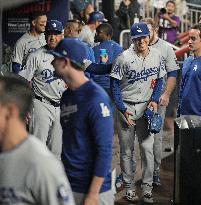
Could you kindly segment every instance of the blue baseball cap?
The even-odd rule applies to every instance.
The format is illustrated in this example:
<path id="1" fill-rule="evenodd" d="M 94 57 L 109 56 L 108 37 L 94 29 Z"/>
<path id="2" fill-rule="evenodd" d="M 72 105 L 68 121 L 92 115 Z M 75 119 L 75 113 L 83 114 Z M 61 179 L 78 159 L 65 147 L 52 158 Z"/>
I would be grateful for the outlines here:
<path id="1" fill-rule="evenodd" d="M 104 15 L 103 12 L 99 11 L 95 11 L 89 14 L 89 18 L 88 23 L 95 22 L 95 21 L 104 22 L 108 22 L 107 18 L 106 20 Z"/>
<path id="2" fill-rule="evenodd" d="M 132 40 L 133 39 L 143 37 L 149 36 L 150 34 L 150 32 L 146 24 L 142 22 L 138 23 L 134 23 L 131 28 L 130 32 Z"/>
<path id="3" fill-rule="evenodd" d="M 50 20 L 49 22 L 48 20 L 45 30 L 46 33 L 54 31 L 58 33 L 63 33 L 64 29 L 62 23 L 60 21 L 56 20 Z"/>
<path id="4" fill-rule="evenodd" d="M 61 40 L 54 50 L 49 52 L 57 58 L 68 58 L 74 63 L 80 67 L 83 68 L 85 59 L 88 59 L 88 49 L 87 45 L 78 39 L 72 38 L 66 38 L 62 40 Z"/>

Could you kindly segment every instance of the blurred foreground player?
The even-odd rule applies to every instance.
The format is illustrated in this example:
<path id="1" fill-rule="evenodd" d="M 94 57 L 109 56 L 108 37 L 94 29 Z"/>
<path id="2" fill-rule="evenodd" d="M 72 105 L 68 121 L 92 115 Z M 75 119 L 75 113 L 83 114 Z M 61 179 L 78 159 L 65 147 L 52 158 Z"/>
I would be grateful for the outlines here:
<path id="1" fill-rule="evenodd" d="M 32 101 L 32 92 L 27 81 L 18 76 L 17 77 L 13 75 L 14 76 L 0 77 L 0 157 L 0 204 L 7 205 L 11 204 L 36 205 L 74 205 L 74 202 L 71 189 L 62 166 L 60 162 L 56 159 L 40 141 L 33 136 L 29 136 L 27 132 L 24 120 L 31 107 Z"/>
<path id="2" fill-rule="evenodd" d="M 111 103 L 108 96 L 104 90 L 92 81 L 85 77 L 83 66 L 83 61 L 87 55 L 87 49 L 85 45 L 78 41 L 71 39 L 63 39 L 58 45 L 53 53 L 56 58 L 52 63 L 55 68 L 55 72 L 57 76 L 62 78 L 68 85 L 69 89 L 64 92 L 61 101 L 61 123 L 63 131 L 63 144 L 61 157 L 65 167 L 67 175 L 69 179 L 77 205 L 110 205 L 114 204 L 114 197 L 111 188 L 111 171 L 112 149 L 113 125 Z"/>

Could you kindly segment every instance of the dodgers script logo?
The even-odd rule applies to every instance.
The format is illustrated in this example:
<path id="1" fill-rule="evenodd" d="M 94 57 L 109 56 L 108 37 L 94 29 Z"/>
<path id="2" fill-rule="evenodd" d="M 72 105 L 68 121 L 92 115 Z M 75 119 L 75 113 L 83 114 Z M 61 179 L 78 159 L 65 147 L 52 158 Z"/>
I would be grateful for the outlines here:
<path id="1" fill-rule="evenodd" d="M 54 72 L 53 71 L 49 69 L 46 69 L 41 72 L 42 78 L 43 81 L 44 79 L 45 83 L 51 84 L 50 83 L 52 82 L 58 79 L 59 78 L 54 77 Z"/>
<path id="2" fill-rule="evenodd" d="M 149 68 L 145 69 L 145 67 L 142 71 L 138 72 L 135 70 L 128 70 L 126 74 L 126 78 L 128 79 L 128 83 L 132 84 L 137 81 L 142 80 L 147 81 L 147 80 L 149 77 L 154 75 L 158 73 L 158 67 L 152 67 L 154 68 Z"/>

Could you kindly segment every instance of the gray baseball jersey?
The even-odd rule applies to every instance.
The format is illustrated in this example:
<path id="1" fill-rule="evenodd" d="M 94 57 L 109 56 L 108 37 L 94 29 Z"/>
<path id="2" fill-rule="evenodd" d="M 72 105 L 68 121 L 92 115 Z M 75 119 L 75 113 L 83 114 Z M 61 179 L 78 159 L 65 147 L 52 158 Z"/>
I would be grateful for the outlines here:
<path id="1" fill-rule="evenodd" d="M 37 37 L 36 37 L 32 35 L 28 32 L 27 32 L 17 41 L 14 47 L 12 58 L 12 62 L 15 62 L 19 64 L 23 67 L 26 61 L 27 57 L 30 53 L 43 46 L 46 44 L 45 37 L 45 36 L 43 33 Z"/>
<path id="2" fill-rule="evenodd" d="M 33 89 L 35 94 L 41 97 L 52 100 L 56 102 L 59 102 L 63 92 L 64 92 L 65 88 L 65 84 L 63 80 L 59 79 L 54 76 L 54 68 L 51 63 L 52 62 L 54 58 L 51 54 L 47 53 L 47 50 L 44 46 L 36 51 L 30 54 L 27 59 L 26 64 L 23 71 L 22 69 L 18 74 L 30 81 L 32 80 L 33 84 Z"/>
<path id="3" fill-rule="evenodd" d="M 92 47 L 94 46 L 94 39 L 96 31 L 94 31 L 92 32 L 89 27 L 90 26 L 86 25 L 85 26 L 84 25 L 80 34 L 79 33 L 79 38 L 84 42 L 85 42 Z"/>
<path id="4" fill-rule="evenodd" d="M 46 147 L 42 144 L 34 136 L 30 136 L 16 147 L 11 150 L 6 152 L 0 153 L 0 165 L 0 204 L 8 205 L 13 204 L 26 205 L 30 204 L 37 205 L 75 205 L 70 186 L 65 174 L 62 164 L 48 151 Z"/>
<path id="5" fill-rule="evenodd" d="M 158 49 L 161 54 L 162 58 L 162 60 L 165 66 L 166 72 L 169 72 L 180 69 L 176 62 L 177 62 L 176 56 L 174 51 L 173 48 L 168 45 L 167 42 L 159 38 L 158 39 L 154 44 L 150 44 L 151 47 L 154 48 Z"/>
<path id="6" fill-rule="evenodd" d="M 161 56 L 158 50 L 154 48 L 150 48 L 149 54 L 144 58 L 139 57 L 134 50 L 133 45 L 131 47 L 118 56 L 114 63 L 110 76 L 119 80 L 121 80 L 120 83 L 122 98 L 128 108 L 128 104 L 125 102 L 130 102 L 137 103 L 134 115 L 134 119 L 138 119 L 142 116 L 145 109 L 146 109 L 147 101 L 149 101 L 152 95 L 155 83 L 155 79 L 163 77 L 166 73 L 165 68 L 163 63 L 161 60 Z"/>

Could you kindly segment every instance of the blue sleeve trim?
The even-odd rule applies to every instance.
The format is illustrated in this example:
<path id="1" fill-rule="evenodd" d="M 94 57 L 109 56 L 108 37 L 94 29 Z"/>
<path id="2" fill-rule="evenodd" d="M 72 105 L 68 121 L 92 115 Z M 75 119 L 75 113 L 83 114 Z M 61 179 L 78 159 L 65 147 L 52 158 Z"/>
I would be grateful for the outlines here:
<path id="1" fill-rule="evenodd" d="M 13 62 L 12 63 L 12 72 L 16 74 L 18 74 L 21 68 L 21 65 L 19 63 Z"/>
<path id="2" fill-rule="evenodd" d="M 160 98 L 163 86 L 163 78 L 160 78 L 156 80 L 156 85 L 155 85 L 151 99 L 153 101 L 157 103 L 159 103 L 159 98 Z"/>
<path id="3" fill-rule="evenodd" d="M 120 80 L 113 78 L 111 78 L 110 83 L 112 95 L 116 106 L 119 111 L 123 113 L 126 111 L 126 107 L 124 106 L 122 97 L 121 93 L 120 84 Z"/>
<path id="4" fill-rule="evenodd" d="M 175 71 L 168 72 L 167 75 L 168 79 L 170 77 L 177 77 L 177 70 L 173 70 Z"/>
<path id="5" fill-rule="evenodd" d="M 85 72 L 87 72 L 91 74 L 100 75 L 108 74 L 110 73 L 112 68 L 112 64 L 100 64 L 92 63 L 86 68 Z"/>

